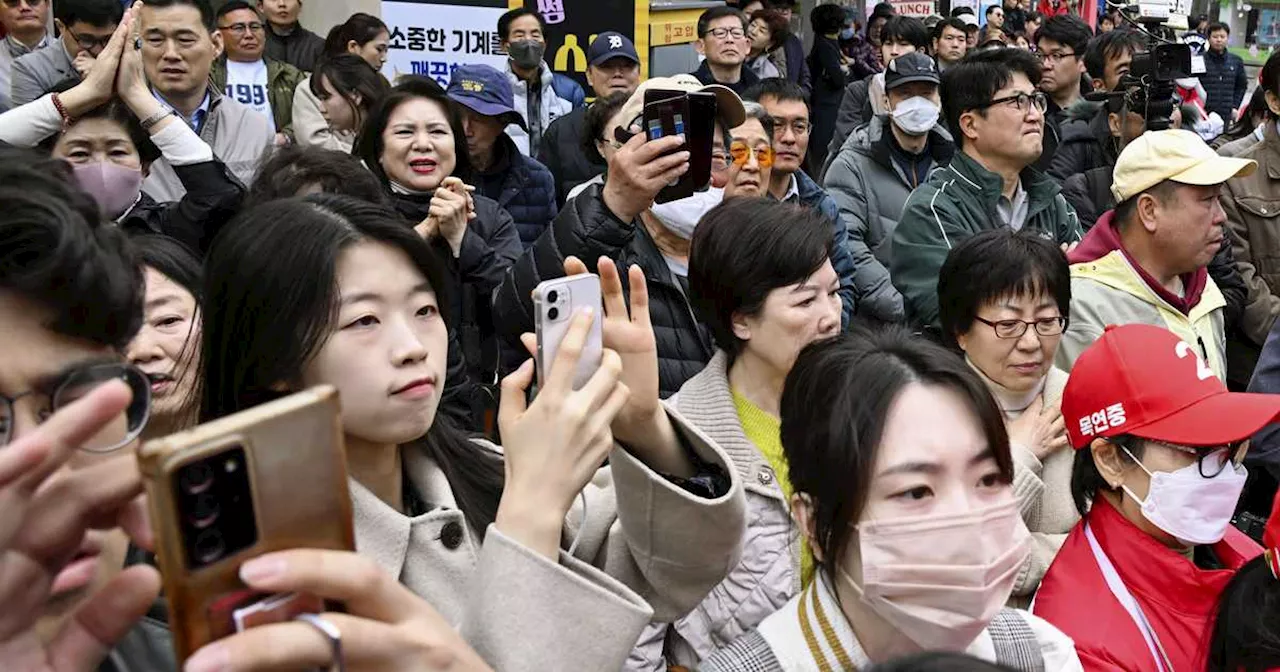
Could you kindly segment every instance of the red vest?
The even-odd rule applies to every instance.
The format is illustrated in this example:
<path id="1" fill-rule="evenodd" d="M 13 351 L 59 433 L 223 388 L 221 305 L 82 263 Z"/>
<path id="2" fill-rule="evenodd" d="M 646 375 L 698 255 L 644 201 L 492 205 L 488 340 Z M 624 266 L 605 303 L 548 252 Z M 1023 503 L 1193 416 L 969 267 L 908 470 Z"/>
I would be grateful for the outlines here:
<path id="1" fill-rule="evenodd" d="M 1213 549 L 1228 570 L 1203 570 L 1133 525 L 1100 496 L 1084 520 L 1072 530 L 1048 571 L 1035 598 L 1034 613 L 1052 623 L 1073 639 L 1085 671 L 1156 672 L 1158 667 L 1135 620 L 1110 590 L 1084 531 L 1086 524 L 1155 632 L 1176 672 L 1203 670 L 1208 633 L 1220 593 L 1237 568 L 1262 552 L 1262 548 L 1232 526 Z"/>

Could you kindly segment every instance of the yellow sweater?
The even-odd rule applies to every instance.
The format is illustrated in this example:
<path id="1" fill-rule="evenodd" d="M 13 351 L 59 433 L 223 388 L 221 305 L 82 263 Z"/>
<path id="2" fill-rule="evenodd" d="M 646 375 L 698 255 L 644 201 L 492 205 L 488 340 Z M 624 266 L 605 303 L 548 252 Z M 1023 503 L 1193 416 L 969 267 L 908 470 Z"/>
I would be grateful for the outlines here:
<path id="1" fill-rule="evenodd" d="M 775 472 L 780 486 L 789 503 L 793 490 L 789 477 L 789 470 L 780 437 L 780 420 L 759 408 L 736 390 L 732 390 L 733 401 L 745 435 L 757 448 Z M 813 559 L 812 552 L 807 542 L 801 542 L 801 586 L 808 586 L 813 575 Z"/>

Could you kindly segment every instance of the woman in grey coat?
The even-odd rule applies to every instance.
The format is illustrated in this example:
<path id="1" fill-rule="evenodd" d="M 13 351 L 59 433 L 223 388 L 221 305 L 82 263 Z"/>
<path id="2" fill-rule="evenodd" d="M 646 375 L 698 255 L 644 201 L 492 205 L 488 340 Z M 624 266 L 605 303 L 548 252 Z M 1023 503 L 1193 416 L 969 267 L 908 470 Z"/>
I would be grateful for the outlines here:
<path id="1" fill-rule="evenodd" d="M 607 348 L 595 376 L 577 391 L 569 383 L 589 327 L 589 318 L 578 315 L 532 405 L 523 400 L 534 375 L 531 361 L 504 381 L 499 421 L 505 446 L 468 438 L 435 412 L 446 371 L 449 272 L 427 244 L 391 210 L 343 196 L 315 195 L 261 206 L 234 222 L 211 253 L 206 270 L 206 312 L 202 350 L 203 419 L 217 418 L 310 385 L 333 384 L 340 392 L 358 552 L 432 606 L 497 670 L 618 669 L 646 622 L 675 619 L 692 609 L 737 561 L 743 525 L 743 497 L 729 460 L 701 434 L 664 411 L 657 398 L 656 350 L 627 316 L 617 274 L 604 266 L 608 342 L 627 357 Z M 645 318 L 643 280 L 630 277 L 638 325 Z"/>

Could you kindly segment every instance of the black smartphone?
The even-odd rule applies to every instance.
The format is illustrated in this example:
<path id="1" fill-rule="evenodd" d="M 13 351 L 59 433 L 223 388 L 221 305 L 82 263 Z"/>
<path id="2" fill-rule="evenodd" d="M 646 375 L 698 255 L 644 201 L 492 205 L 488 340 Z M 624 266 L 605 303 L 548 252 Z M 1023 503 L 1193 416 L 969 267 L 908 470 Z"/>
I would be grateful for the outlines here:
<path id="1" fill-rule="evenodd" d="M 674 151 L 688 150 L 690 154 L 690 170 L 662 189 L 654 200 L 657 204 L 688 197 L 707 188 L 711 180 L 711 165 L 717 107 L 715 95 L 710 93 L 652 89 L 646 91 L 642 120 L 647 141 L 680 134 L 685 135 L 685 144 Z"/>
<path id="2" fill-rule="evenodd" d="M 710 185 L 712 156 L 716 136 L 717 100 L 715 94 L 704 92 L 693 92 L 688 94 L 689 121 L 686 126 L 686 141 L 690 154 L 690 169 L 688 173 L 696 191 L 702 191 Z"/>

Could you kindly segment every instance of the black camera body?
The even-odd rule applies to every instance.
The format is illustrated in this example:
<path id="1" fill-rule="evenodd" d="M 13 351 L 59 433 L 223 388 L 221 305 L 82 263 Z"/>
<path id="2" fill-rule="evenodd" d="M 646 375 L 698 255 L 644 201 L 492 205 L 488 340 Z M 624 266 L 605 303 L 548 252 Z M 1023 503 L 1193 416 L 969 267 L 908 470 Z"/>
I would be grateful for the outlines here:
<path id="1" fill-rule="evenodd" d="M 1174 96 L 1174 82 L 1178 79 L 1191 77 L 1191 47 L 1186 44 L 1162 42 L 1153 37 L 1149 41 L 1149 50 L 1133 54 L 1130 70 L 1121 80 L 1126 107 L 1131 111 L 1138 112 L 1144 116 L 1148 130 L 1166 130 L 1172 125 L 1171 116 L 1176 104 Z"/>

